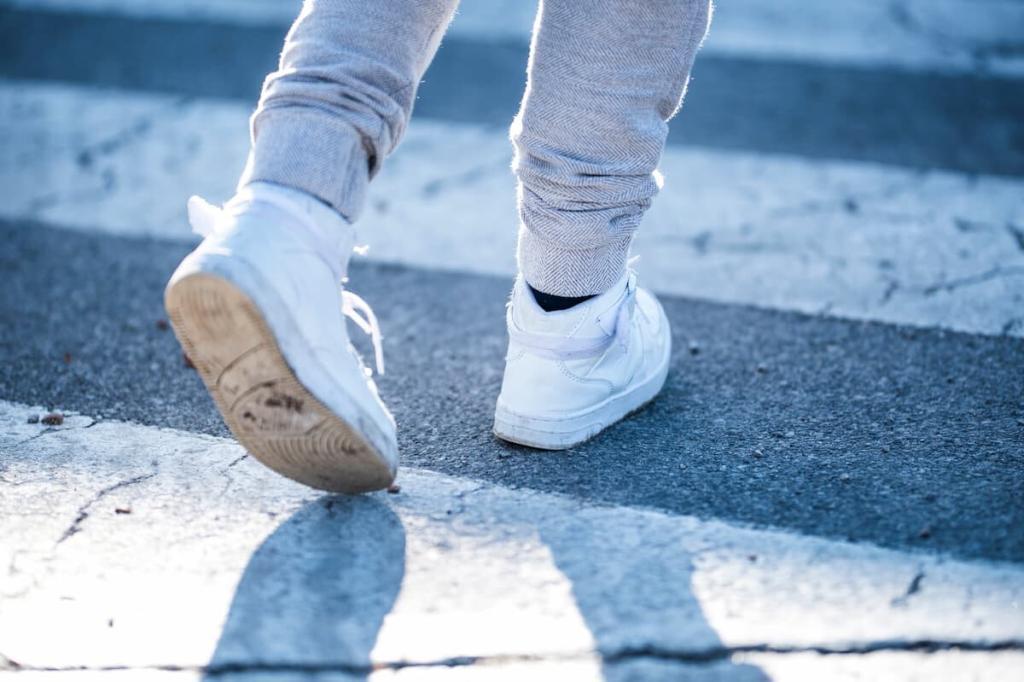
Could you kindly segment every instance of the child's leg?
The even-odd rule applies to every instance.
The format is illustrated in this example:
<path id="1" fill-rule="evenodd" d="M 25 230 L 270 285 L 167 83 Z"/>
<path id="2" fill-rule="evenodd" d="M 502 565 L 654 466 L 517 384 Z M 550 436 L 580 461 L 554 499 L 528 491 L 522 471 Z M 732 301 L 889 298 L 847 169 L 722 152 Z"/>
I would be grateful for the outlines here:
<path id="1" fill-rule="evenodd" d="M 578 445 L 652 400 L 665 384 L 671 356 L 670 322 L 654 295 L 638 286 L 635 274 L 625 272 L 631 238 L 660 184 L 656 169 L 667 134 L 667 123 L 681 103 L 694 57 L 709 23 L 710 0 L 543 0 L 534 33 L 527 90 L 512 129 L 521 221 L 518 256 L 521 275 L 514 285 L 507 317 L 510 338 L 502 387 L 496 404 L 494 432 L 503 439 L 539 448 L 562 449 Z"/>
<path id="2" fill-rule="evenodd" d="M 380 329 L 369 306 L 353 292 L 340 290 L 356 234 L 349 224 L 361 211 L 367 182 L 398 142 L 410 116 L 417 85 L 454 10 L 455 0 L 307 0 L 285 43 L 280 69 L 267 79 L 259 107 L 252 119 L 253 148 L 236 196 L 220 210 L 196 198 L 188 206 L 193 227 L 208 238 L 181 262 L 166 288 L 165 303 L 173 328 L 232 432 L 258 460 L 286 476 L 323 490 L 356 492 L 386 487 L 394 478 L 398 463 L 396 423 L 349 342 L 346 317 L 371 336 L 377 370 L 384 371 Z"/>
<path id="3" fill-rule="evenodd" d="M 655 172 L 667 134 L 667 123 L 681 104 L 697 49 L 708 29 L 711 0 L 543 0 L 532 41 L 528 86 L 511 132 L 516 152 L 514 168 L 519 180 L 519 206 L 521 225 L 518 253 L 520 268 L 527 282 L 537 290 L 560 296 L 575 297 L 601 293 L 622 277 L 633 232 L 661 184 Z"/>
<path id="4" fill-rule="evenodd" d="M 411 114 L 418 84 L 431 60 L 457 5 L 457 0 L 306 0 L 301 13 L 289 32 L 280 60 L 280 68 L 267 77 L 257 112 L 252 116 L 252 151 L 239 185 L 263 180 L 304 191 L 329 204 L 351 222 L 360 214 L 368 180 L 378 171 L 384 158 L 398 145 Z"/>

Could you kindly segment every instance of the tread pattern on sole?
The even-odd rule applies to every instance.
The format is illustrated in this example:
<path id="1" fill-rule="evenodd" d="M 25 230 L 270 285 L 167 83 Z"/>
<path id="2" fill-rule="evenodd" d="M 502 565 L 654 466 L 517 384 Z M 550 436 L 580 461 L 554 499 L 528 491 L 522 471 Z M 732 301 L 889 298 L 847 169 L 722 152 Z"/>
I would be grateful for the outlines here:
<path id="1" fill-rule="evenodd" d="M 386 488 L 394 480 L 385 459 L 355 428 L 329 410 L 300 383 L 284 357 L 263 316 L 250 298 L 230 282 L 214 275 L 199 273 L 183 277 L 168 288 L 165 304 L 171 325 L 185 352 L 200 375 L 231 432 L 255 458 L 282 475 L 315 488 L 335 492 L 356 493 Z"/>

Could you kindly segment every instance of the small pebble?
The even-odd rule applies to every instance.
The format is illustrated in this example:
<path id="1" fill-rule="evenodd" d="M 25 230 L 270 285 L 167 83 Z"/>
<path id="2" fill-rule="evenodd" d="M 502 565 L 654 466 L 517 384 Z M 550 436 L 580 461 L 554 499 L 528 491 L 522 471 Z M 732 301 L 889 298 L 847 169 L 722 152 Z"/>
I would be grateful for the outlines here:
<path id="1" fill-rule="evenodd" d="M 841 482 L 846 483 L 850 481 L 852 476 L 848 473 L 844 472 L 844 473 L 840 474 L 839 479 Z"/>
<path id="2" fill-rule="evenodd" d="M 62 414 L 54 412 L 46 415 L 42 417 L 41 421 L 44 425 L 51 426 L 58 426 L 64 423 L 64 417 Z"/>
<path id="3" fill-rule="evenodd" d="M 890 446 L 886 445 L 881 446 L 881 451 L 884 453 L 889 453 L 891 450 Z"/>
<path id="4" fill-rule="evenodd" d="M 121 515 L 130 514 L 133 512 L 130 508 L 121 507 L 117 507 L 119 508 L 115 508 L 115 514 Z"/>
<path id="5" fill-rule="evenodd" d="M 794 438 L 796 434 L 795 433 L 794 431 L 790 430 L 785 433 L 785 437 L 788 439 Z"/>
<path id="6" fill-rule="evenodd" d="M 927 539 L 931 537 L 932 533 L 932 529 L 930 525 L 928 525 L 921 529 L 918 534 L 918 537 L 922 539 Z"/>
<path id="7" fill-rule="evenodd" d="M 752 453 L 754 457 L 759 459 L 763 457 L 764 453 L 759 449 L 755 449 Z"/>
<path id="8" fill-rule="evenodd" d="M 157 329 L 161 331 L 166 331 L 169 327 L 167 320 L 163 319 L 158 319 L 155 324 Z"/>
<path id="9" fill-rule="evenodd" d="M 34 414 L 30 415 L 27 419 L 27 423 L 30 424 L 35 424 L 39 422 L 39 416 Z"/>
<path id="10" fill-rule="evenodd" d="M 699 354 L 700 350 L 699 344 L 695 341 L 690 341 L 688 345 L 688 350 L 691 355 L 695 355 Z"/>
<path id="11" fill-rule="evenodd" d="M 757 365 L 756 370 L 759 373 L 763 374 L 767 372 L 768 370 L 767 366 L 762 363 Z"/>
<path id="12" fill-rule="evenodd" d="M 391 484 L 387 489 L 387 493 L 392 494 L 398 494 L 401 490 L 401 486 L 398 484 Z"/>

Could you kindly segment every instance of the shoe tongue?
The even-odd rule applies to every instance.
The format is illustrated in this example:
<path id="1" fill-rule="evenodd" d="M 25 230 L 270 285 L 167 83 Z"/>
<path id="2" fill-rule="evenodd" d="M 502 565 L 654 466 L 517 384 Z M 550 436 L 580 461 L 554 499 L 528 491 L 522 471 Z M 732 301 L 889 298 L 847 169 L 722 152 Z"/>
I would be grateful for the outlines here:
<path id="1" fill-rule="evenodd" d="M 568 309 L 560 311 L 547 312 L 539 306 L 524 279 L 520 275 L 514 287 L 512 304 L 514 321 L 521 329 L 534 333 L 570 336 L 580 338 L 598 337 L 610 334 L 614 331 L 616 313 L 625 292 L 628 274 L 604 293 Z"/>

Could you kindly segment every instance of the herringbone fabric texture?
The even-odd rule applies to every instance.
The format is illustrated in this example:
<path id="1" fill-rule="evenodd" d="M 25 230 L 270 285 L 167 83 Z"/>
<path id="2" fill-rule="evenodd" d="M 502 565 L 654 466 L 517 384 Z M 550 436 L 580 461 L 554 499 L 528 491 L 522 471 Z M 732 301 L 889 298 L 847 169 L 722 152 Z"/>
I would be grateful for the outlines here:
<path id="1" fill-rule="evenodd" d="M 519 180 L 520 231 L 518 253 L 519 266 L 527 281 L 536 289 L 557 295 L 576 296 L 601 293 L 622 277 L 633 234 L 662 182 L 656 170 L 668 131 L 667 123 L 680 106 L 696 52 L 709 23 L 709 0 L 544 0 L 534 30 L 525 96 L 510 133 L 516 150 L 513 168 Z"/>
<path id="2" fill-rule="evenodd" d="M 527 88 L 511 129 L 520 221 L 518 264 L 531 286 L 556 295 L 577 296 L 601 293 L 622 277 L 634 232 L 662 183 L 656 170 L 667 134 L 667 125 L 682 101 L 694 58 L 710 22 L 710 0 L 542 0 L 531 45 Z M 289 33 L 278 70 L 269 76 L 252 122 L 253 148 L 240 184 L 265 180 L 304 190 L 333 206 L 350 221 L 357 218 L 364 203 L 366 184 L 400 140 L 411 114 L 417 86 L 454 11 L 458 0 L 306 0 L 301 14 Z"/>
<path id="3" fill-rule="evenodd" d="M 357 219 L 364 205 L 367 183 L 398 144 L 409 122 L 418 84 L 437 49 L 458 0 L 305 0 L 300 14 L 287 35 L 278 70 L 267 76 L 258 108 L 251 119 L 252 149 L 239 185 L 260 181 L 271 182 L 306 191 L 334 207 L 350 222 Z"/>

